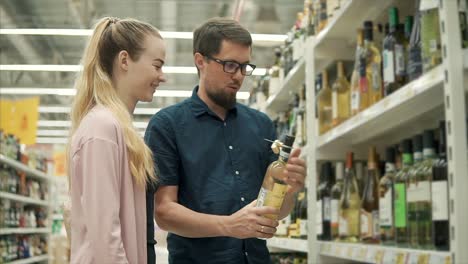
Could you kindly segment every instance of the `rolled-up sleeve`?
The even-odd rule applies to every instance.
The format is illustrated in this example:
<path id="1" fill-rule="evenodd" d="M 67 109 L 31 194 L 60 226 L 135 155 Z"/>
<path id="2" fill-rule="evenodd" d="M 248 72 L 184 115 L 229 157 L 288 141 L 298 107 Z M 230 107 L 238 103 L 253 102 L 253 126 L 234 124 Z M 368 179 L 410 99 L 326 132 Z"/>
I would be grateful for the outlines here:
<path id="1" fill-rule="evenodd" d="M 82 184 L 82 189 L 81 201 L 84 215 L 86 239 L 90 244 L 90 255 L 93 259 L 93 263 L 128 263 L 125 250 L 123 245 L 121 233 L 121 225 L 119 216 L 120 212 L 121 170 L 120 158 L 117 144 L 109 140 L 96 138 L 89 141 L 83 144 L 75 161 L 75 166 L 81 170 Z"/>

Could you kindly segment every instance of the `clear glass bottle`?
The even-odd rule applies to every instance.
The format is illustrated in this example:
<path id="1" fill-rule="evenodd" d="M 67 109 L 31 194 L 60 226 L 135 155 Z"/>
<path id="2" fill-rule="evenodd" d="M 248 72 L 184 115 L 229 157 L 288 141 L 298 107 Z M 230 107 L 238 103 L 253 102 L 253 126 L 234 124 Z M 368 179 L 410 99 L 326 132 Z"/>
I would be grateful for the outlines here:
<path id="1" fill-rule="evenodd" d="M 360 75 L 360 65 L 363 49 L 363 30 L 358 28 L 357 33 L 357 44 L 355 54 L 355 62 L 353 72 L 351 78 L 351 97 L 350 99 L 351 115 L 354 116 L 365 108 L 361 106 L 361 98 Z M 364 97 L 368 94 L 363 94 Z"/>
<path id="2" fill-rule="evenodd" d="M 317 96 L 318 104 L 318 108 L 319 130 L 319 134 L 321 135 L 327 132 L 331 128 L 332 124 L 332 101 L 331 90 L 328 83 L 328 75 L 326 71 L 322 71 L 322 87 L 320 91 Z"/>
<path id="3" fill-rule="evenodd" d="M 406 193 L 410 169 L 413 164 L 413 160 L 411 140 L 407 139 L 402 142 L 402 168 L 397 174 L 395 178 L 394 189 L 394 208 L 395 230 L 395 238 L 397 246 L 402 247 L 406 247 L 408 244 L 408 234 L 407 203 L 407 195 Z"/>
<path id="4" fill-rule="evenodd" d="M 383 68 L 384 90 L 384 94 L 386 97 L 404 85 L 406 81 L 405 58 L 405 50 L 403 36 L 397 31 L 397 27 L 399 24 L 398 10 L 395 6 L 389 9 L 389 34 L 385 37 L 383 47 Z"/>
<path id="5" fill-rule="evenodd" d="M 381 178 L 379 186 L 379 215 L 380 235 L 380 239 L 382 244 L 391 245 L 395 243 L 394 216 L 394 208 L 393 204 L 394 196 L 394 191 L 393 187 L 396 174 L 395 157 L 395 149 L 392 147 L 388 147 L 386 150 L 386 156 L 385 173 L 383 177 Z"/>
<path id="6" fill-rule="evenodd" d="M 257 200 L 257 207 L 266 206 L 270 206 L 279 209 L 281 209 L 282 204 L 287 191 L 288 185 L 284 182 L 285 174 L 285 170 L 295 138 L 292 136 L 286 135 L 283 148 L 282 146 L 280 152 L 278 159 L 270 164 L 266 172 Z M 278 215 L 271 215 L 269 214 L 264 216 L 274 220 L 278 219 Z"/>
<path id="7" fill-rule="evenodd" d="M 339 240 L 339 221 L 340 209 L 339 205 L 344 186 L 343 187 L 344 169 L 344 162 L 337 162 L 335 166 L 335 172 L 336 182 L 332 188 L 331 193 L 331 226 L 332 240 Z"/>
<path id="8" fill-rule="evenodd" d="M 339 61 L 337 64 L 337 78 L 333 85 L 332 90 L 332 126 L 336 126 L 345 121 L 350 117 L 350 109 L 351 111 L 350 102 L 350 85 L 345 75 L 344 69 L 343 62 Z"/>
<path id="9" fill-rule="evenodd" d="M 359 216 L 361 205 L 361 201 L 360 196 L 358 190 L 358 186 L 355 175 L 353 165 L 353 156 L 354 156 L 352 152 L 348 152 L 346 162 L 346 166 L 344 184 L 342 195 L 340 201 L 339 228 L 340 241 L 353 242 L 358 242 L 360 233 L 360 220 Z"/>
<path id="10" fill-rule="evenodd" d="M 431 191 L 431 186 L 434 163 L 436 162 L 436 155 L 434 143 L 434 134 L 432 130 L 425 130 L 423 134 L 423 153 L 424 159 L 418 167 L 413 176 L 417 184 L 417 190 L 418 194 L 416 202 L 416 208 L 417 212 L 416 216 L 417 222 L 417 243 L 421 248 L 428 249 L 434 248 L 432 212 Z M 414 182 L 412 178 L 410 182 Z"/>
<path id="11" fill-rule="evenodd" d="M 365 187 L 364 187 L 361 210 L 360 211 L 360 237 L 362 242 L 367 243 L 373 243 L 371 244 L 379 243 L 379 197 L 378 193 L 379 189 L 380 172 L 377 164 L 376 153 L 376 148 L 372 146 L 369 150 L 368 161 L 368 167 Z"/>
<path id="12" fill-rule="evenodd" d="M 369 97 L 366 108 L 374 104 L 382 99 L 382 87 L 381 66 L 382 60 L 380 51 L 375 44 L 373 40 L 373 21 L 364 21 L 364 44 L 363 55 L 361 58 L 361 69 L 360 73 L 361 79 L 361 94 L 367 92 Z M 362 101 L 365 98 L 361 98 Z"/>

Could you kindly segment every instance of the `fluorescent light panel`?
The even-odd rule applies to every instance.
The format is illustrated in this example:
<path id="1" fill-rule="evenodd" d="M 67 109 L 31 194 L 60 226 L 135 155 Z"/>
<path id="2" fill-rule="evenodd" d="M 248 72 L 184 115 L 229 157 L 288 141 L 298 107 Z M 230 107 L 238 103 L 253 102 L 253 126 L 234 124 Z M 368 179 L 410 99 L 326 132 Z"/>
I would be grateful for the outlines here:
<path id="1" fill-rule="evenodd" d="M 39 113 L 63 113 L 67 114 L 70 113 L 70 107 L 54 106 L 39 106 L 39 110 L 38 108 Z M 159 108 L 135 108 L 134 114 L 143 115 L 152 115 L 156 113 L 161 109 Z"/>
<path id="2" fill-rule="evenodd" d="M 12 29 L 0 29 L 0 35 L 44 35 L 67 36 L 89 36 L 93 33 L 91 29 L 60 29 L 38 28 L 16 28 Z M 284 42 L 288 36 L 281 34 L 251 34 L 253 41 Z M 192 39 L 194 33 L 190 32 L 159 31 L 163 38 L 168 39 Z"/>
<path id="3" fill-rule="evenodd" d="M 74 88 L 35 88 L 29 87 L 19 88 L 7 87 L 3 88 L 3 86 L 0 90 L 0 94 L 8 95 L 52 95 L 71 96 L 75 96 L 76 92 Z M 154 97 L 175 97 L 186 98 L 192 96 L 192 91 L 186 90 L 156 90 Z M 237 99 L 248 99 L 250 95 L 249 92 L 237 92 Z"/>
<path id="4" fill-rule="evenodd" d="M 38 123 L 38 127 L 71 127 L 71 121 L 61 120 L 39 120 Z M 136 127 L 134 128 L 146 129 L 148 122 L 136 121 L 132 124 Z"/>
<path id="5" fill-rule="evenodd" d="M 37 71 L 60 72 L 77 72 L 81 70 L 82 66 L 80 65 L 71 65 L 49 64 L 2 64 L 0 67 L 0 71 Z M 197 69 L 193 66 L 163 66 L 163 72 L 167 74 L 197 74 Z M 254 70 L 253 75 L 258 76 L 264 75 L 266 72 L 266 68 L 258 68 Z"/>
<path id="6" fill-rule="evenodd" d="M 69 133 L 69 130 L 37 130 L 36 136 L 39 137 L 68 137 Z M 143 130 L 144 131 L 139 131 L 140 135 L 144 136 L 145 131 Z"/>

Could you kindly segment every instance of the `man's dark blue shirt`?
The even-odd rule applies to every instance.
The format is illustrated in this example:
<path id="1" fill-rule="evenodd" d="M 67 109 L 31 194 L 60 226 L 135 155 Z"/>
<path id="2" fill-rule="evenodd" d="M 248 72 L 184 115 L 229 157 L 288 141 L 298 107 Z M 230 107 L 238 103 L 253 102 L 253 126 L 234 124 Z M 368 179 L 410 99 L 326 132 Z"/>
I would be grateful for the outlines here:
<path id="1" fill-rule="evenodd" d="M 178 186 L 178 203 L 196 212 L 217 215 L 231 215 L 256 199 L 268 165 L 277 158 L 270 149 L 270 144 L 263 139 L 277 139 L 272 121 L 265 114 L 238 103 L 233 109 L 229 110 L 224 121 L 217 116 L 197 95 L 198 87 L 195 87 L 192 96 L 182 102 L 161 110 L 151 119 L 145 134 L 145 141 L 153 152 L 155 161 L 159 174 L 159 186 Z M 255 239 L 239 239 L 228 237 L 200 238 L 188 238 L 169 233 L 168 238 L 169 261 L 176 264 L 211 263 L 237 264 L 245 262 L 259 264 L 269 263 L 270 259 L 265 240 Z M 154 189 L 148 188 L 147 202 L 148 224 L 148 246 L 155 239 L 152 219 L 154 202 L 153 197 Z"/>

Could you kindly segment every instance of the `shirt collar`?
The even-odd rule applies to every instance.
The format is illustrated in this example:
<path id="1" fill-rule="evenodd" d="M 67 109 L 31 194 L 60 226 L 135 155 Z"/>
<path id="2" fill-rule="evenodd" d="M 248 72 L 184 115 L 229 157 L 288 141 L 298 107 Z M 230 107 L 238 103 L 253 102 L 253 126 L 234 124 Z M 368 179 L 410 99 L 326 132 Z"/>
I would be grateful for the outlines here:
<path id="1" fill-rule="evenodd" d="M 201 100 L 197 93 L 198 93 L 199 86 L 197 85 L 193 90 L 191 98 L 191 104 L 192 112 L 194 113 L 195 117 L 199 117 L 205 114 L 208 114 L 217 117 L 217 115 L 207 106 L 205 102 Z M 236 104 L 233 108 L 228 111 L 227 116 L 231 114 L 237 115 L 237 102 Z"/>

